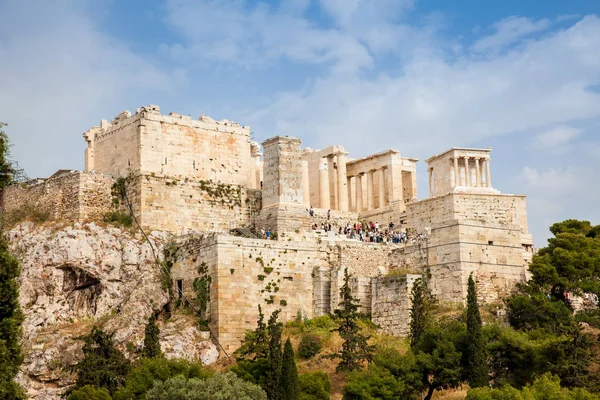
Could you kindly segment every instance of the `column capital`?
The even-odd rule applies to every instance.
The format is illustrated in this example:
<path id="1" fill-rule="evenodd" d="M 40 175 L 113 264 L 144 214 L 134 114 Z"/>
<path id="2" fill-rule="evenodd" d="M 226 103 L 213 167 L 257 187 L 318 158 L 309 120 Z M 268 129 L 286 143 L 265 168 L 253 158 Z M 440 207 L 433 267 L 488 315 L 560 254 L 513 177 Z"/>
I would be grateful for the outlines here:
<path id="1" fill-rule="evenodd" d="M 479 161 L 481 158 L 482 157 L 474 157 L 474 160 Z"/>
<path id="2" fill-rule="evenodd" d="M 464 156 L 462 157 L 466 160 L 469 160 L 471 158 L 468 156 Z"/>
<path id="3" fill-rule="evenodd" d="M 428 173 L 429 172 L 433 171 L 433 167 L 428 167 L 427 171 L 428 169 Z"/>

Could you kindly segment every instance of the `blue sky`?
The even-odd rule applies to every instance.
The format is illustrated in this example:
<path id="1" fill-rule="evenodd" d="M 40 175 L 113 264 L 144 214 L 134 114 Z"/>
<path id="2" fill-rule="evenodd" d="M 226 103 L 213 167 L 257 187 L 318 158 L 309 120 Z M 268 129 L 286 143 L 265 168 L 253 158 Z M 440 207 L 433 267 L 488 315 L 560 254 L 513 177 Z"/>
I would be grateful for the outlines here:
<path id="1" fill-rule="evenodd" d="M 570 217 L 600 221 L 600 0 L 491 1 L 469 0 L 296 0 L 259 2 L 239 0 L 90 1 L 86 0 L 44 1 L 0 0 L 0 120 L 10 123 L 6 130 L 14 144 L 12 154 L 30 176 L 47 176 L 60 168 L 82 169 L 85 143 L 80 134 L 103 119 L 110 119 L 123 110 L 157 103 L 165 113 L 172 111 L 197 116 L 205 114 L 250 125 L 258 142 L 277 134 L 298 136 L 306 146 L 316 148 L 342 143 L 354 158 L 389 148 L 422 160 L 453 146 L 492 147 L 492 182 L 501 192 L 528 194 L 529 226 L 537 246 L 544 245 L 550 223 Z M 426 166 L 421 162 L 418 167 L 419 198 L 427 198 Z"/>

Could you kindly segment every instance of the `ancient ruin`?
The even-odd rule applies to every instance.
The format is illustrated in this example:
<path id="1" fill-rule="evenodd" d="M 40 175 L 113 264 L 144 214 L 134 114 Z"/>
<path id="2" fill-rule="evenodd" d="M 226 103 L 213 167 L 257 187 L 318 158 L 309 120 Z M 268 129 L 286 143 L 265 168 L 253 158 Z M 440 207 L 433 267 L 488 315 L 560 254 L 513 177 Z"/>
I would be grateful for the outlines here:
<path id="1" fill-rule="evenodd" d="M 399 151 L 391 149 L 356 160 L 338 144 L 321 150 L 302 148 L 301 139 L 277 135 L 259 144 L 251 140 L 250 128 L 227 120 L 216 121 L 204 115 L 196 119 L 178 114 L 162 115 L 158 106 L 146 106 L 132 114 L 125 111 L 110 122 L 105 120 L 83 134 L 86 141 L 85 171 L 62 170 L 51 177 L 9 187 L 3 192 L 2 211 L 10 214 L 27 203 L 52 215 L 55 220 L 100 221 L 109 211 L 131 212 L 144 231 L 168 231 L 177 238 L 178 250 L 171 272 L 175 297 L 196 300 L 194 279 L 208 277 L 206 317 L 213 334 L 227 352 L 236 349 L 246 330 L 255 326 L 258 303 L 268 312 L 280 308 L 283 319 L 294 319 L 299 313 L 310 318 L 328 313 L 338 305 L 338 290 L 345 267 L 353 274 L 353 289 L 364 311 L 372 314 L 373 321 L 392 334 L 405 335 L 408 329 L 411 285 L 417 277 L 426 276 L 435 295 L 442 301 L 463 302 L 466 296 L 466 283 L 470 273 L 475 275 L 481 301 L 494 303 L 525 278 L 534 247 L 527 227 L 526 196 L 500 193 L 491 186 L 490 149 L 454 148 L 426 160 L 429 176 L 429 198 L 418 200 L 416 180 L 417 159 L 402 156 Z M 376 222 L 384 243 L 361 241 L 356 226 L 369 227 Z M 407 240 L 391 243 L 392 232 L 408 236 Z M 264 238 L 260 230 L 269 231 L 271 238 Z"/>

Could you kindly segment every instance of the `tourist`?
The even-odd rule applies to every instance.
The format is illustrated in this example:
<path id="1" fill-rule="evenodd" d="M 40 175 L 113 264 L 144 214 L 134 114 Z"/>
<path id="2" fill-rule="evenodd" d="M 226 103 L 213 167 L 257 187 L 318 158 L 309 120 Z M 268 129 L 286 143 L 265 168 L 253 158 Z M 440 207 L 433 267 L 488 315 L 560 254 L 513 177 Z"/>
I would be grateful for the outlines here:
<path id="1" fill-rule="evenodd" d="M 267 228 L 266 231 L 266 239 L 269 240 L 271 235 L 271 233 L 269 228 Z"/>

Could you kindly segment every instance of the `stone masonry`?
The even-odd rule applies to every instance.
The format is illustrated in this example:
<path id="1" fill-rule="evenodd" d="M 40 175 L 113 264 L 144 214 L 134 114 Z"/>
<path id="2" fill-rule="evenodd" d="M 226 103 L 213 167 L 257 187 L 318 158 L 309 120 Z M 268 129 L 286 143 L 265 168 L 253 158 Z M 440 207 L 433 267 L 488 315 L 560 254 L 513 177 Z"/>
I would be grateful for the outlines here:
<path id="1" fill-rule="evenodd" d="M 402 156 L 398 150 L 390 149 L 361 158 L 353 158 L 338 144 L 321 150 L 302 148 L 301 139 L 278 135 L 259 144 L 251 140 L 249 127 L 227 120 L 216 121 L 204 115 L 196 119 L 178 114 L 161 115 L 159 106 L 145 106 L 133 113 L 123 111 L 110 122 L 103 120 L 83 134 L 88 145 L 85 154 L 85 172 L 64 170 L 49 178 L 9 187 L 2 194 L 2 212 L 9 217 L 29 206 L 44 210 L 55 219 L 74 221 L 102 219 L 108 211 L 127 211 L 114 197 L 110 187 L 120 178 L 124 178 L 127 196 L 134 215 L 144 229 L 174 233 L 179 252 L 171 272 L 176 295 L 193 302 L 197 298 L 194 279 L 210 276 L 206 315 L 212 332 L 227 353 L 237 349 L 246 330 L 254 328 L 260 304 L 267 315 L 278 308 L 284 321 L 301 314 L 310 317 L 327 314 L 339 306 L 339 290 L 346 267 L 351 274 L 351 290 L 360 301 L 361 311 L 371 314 L 374 322 L 393 335 L 405 335 L 408 330 L 411 286 L 418 277 L 426 278 L 434 294 L 442 301 L 463 303 L 466 296 L 466 282 L 472 272 L 475 276 L 481 302 L 498 302 L 519 283 L 527 279 L 527 267 L 533 252 L 532 239 L 527 229 L 526 196 L 502 194 L 491 186 L 490 149 L 454 148 L 427 159 L 429 179 L 429 198 L 418 200 L 416 180 L 417 159 Z M 411 239 L 407 244 L 367 243 L 338 234 L 341 226 L 377 221 L 383 231 L 392 222 L 396 231 L 405 231 Z M 249 237 L 267 227 L 278 240 Z M 331 232 L 320 231 L 321 224 L 332 225 Z M 244 232 L 246 237 L 231 236 L 233 229 Z"/>

